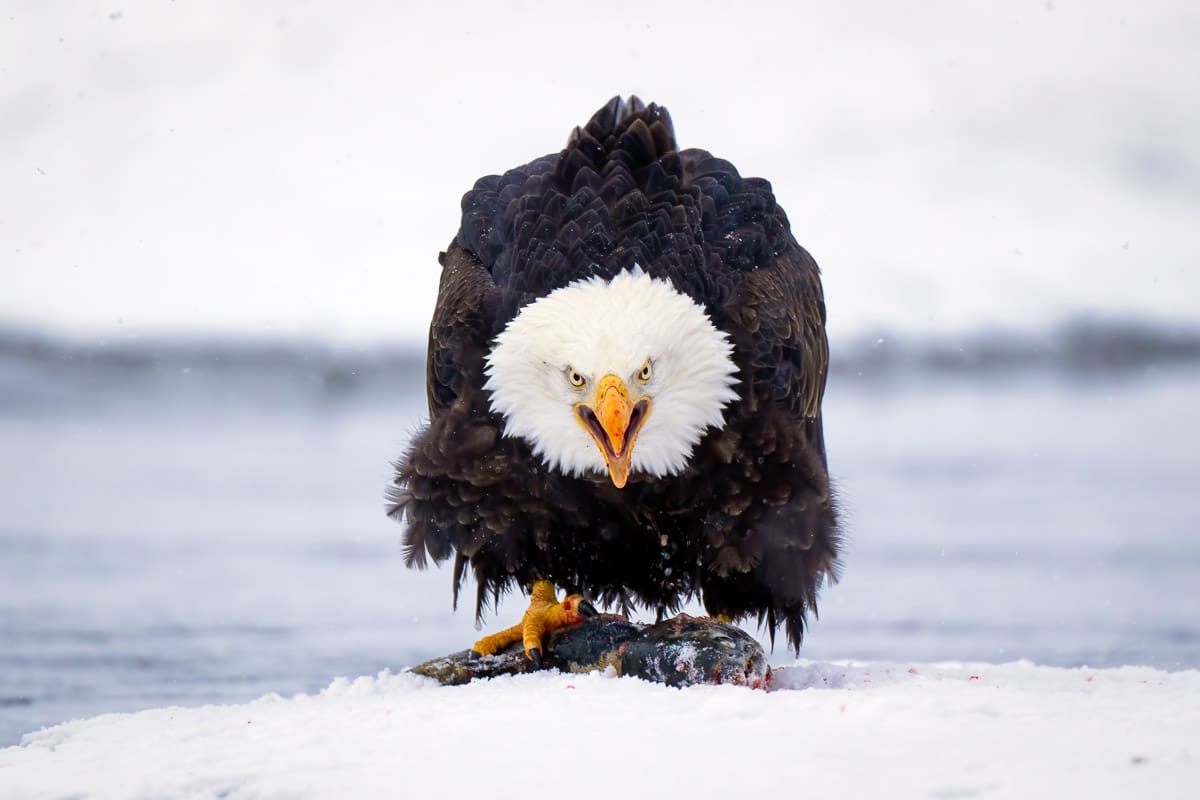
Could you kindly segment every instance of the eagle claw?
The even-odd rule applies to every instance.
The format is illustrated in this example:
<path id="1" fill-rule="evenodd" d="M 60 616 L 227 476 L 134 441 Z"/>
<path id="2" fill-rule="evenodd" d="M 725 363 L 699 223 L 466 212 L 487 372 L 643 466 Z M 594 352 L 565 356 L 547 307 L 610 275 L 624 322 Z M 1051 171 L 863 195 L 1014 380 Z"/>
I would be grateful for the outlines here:
<path id="1" fill-rule="evenodd" d="M 594 606 L 580 595 L 571 595 L 561 602 L 557 598 L 552 584 L 548 581 L 536 581 L 532 588 L 530 604 L 520 623 L 508 629 L 482 638 L 472 648 L 472 652 L 482 656 L 491 655 L 516 642 L 522 642 L 527 659 L 538 669 L 543 668 L 542 637 L 548 632 L 582 622 L 586 618 L 596 616 L 597 612 Z"/>

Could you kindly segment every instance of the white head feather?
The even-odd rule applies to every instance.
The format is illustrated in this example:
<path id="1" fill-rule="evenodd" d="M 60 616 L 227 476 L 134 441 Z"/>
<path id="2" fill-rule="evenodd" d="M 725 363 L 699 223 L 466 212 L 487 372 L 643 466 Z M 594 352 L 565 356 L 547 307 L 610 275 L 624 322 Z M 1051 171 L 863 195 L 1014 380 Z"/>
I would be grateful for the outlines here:
<path id="1" fill-rule="evenodd" d="M 723 408 L 736 397 L 732 347 L 726 335 L 715 327 L 701 306 L 666 281 L 653 279 L 636 266 L 607 281 L 598 277 L 577 281 L 525 306 L 498 337 L 487 359 L 485 387 L 491 396 L 491 409 L 505 418 L 504 436 L 524 438 L 547 465 L 572 476 L 606 472 L 606 463 L 598 447 L 576 418 L 575 404 L 593 399 L 598 380 L 611 373 L 625 381 L 634 402 L 641 397 L 652 397 L 652 406 L 632 453 L 631 470 L 658 477 L 680 472 L 708 427 L 723 428 Z M 652 366 L 650 380 L 643 382 L 636 377 L 648 359 Z M 573 387 L 569 378 L 572 370 L 587 380 L 582 388 Z"/>

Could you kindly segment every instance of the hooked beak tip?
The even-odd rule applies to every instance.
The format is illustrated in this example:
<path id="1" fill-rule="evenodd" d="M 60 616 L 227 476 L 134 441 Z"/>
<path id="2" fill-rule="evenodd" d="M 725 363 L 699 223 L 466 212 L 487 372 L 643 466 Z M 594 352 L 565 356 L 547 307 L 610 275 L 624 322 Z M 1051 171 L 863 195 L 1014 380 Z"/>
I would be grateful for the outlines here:
<path id="1" fill-rule="evenodd" d="M 632 404 L 622 396 L 623 414 L 604 413 L 612 410 L 604 404 L 609 396 L 605 394 L 598 405 L 601 416 L 586 403 L 576 405 L 577 420 L 592 437 L 604 458 L 613 485 L 621 490 L 627 483 L 630 470 L 633 447 L 650 410 L 650 398 L 643 398 Z"/>

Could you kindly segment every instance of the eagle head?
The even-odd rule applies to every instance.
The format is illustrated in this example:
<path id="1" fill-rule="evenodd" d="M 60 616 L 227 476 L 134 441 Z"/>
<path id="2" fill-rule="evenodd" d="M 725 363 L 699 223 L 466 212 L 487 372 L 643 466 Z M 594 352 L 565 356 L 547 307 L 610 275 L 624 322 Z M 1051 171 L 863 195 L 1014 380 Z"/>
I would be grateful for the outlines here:
<path id="1" fill-rule="evenodd" d="M 577 477 L 607 473 L 616 487 L 624 487 L 632 471 L 657 478 L 681 472 L 708 427 L 723 427 L 723 408 L 735 398 L 736 370 L 728 337 L 714 325 L 701 306 L 664 280 L 652 278 L 636 265 L 608 280 L 596 276 L 571 283 L 525 305 L 496 338 L 485 366 L 491 409 L 504 419 L 504 436 L 523 438 L 549 467 Z"/>

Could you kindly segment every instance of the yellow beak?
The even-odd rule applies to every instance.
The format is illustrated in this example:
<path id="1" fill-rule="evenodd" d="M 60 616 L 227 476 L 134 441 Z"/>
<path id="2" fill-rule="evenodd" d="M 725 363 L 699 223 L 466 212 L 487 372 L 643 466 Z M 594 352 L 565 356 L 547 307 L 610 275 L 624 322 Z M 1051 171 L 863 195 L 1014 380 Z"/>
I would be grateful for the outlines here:
<path id="1" fill-rule="evenodd" d="M 594 404 L 580 403 L 575 406 L 577 419 L 597 444 L 604 458 L 614 485 L 618 488 L 623 488 L 627 482 L 633 447 L 649 413 L 651 402 L 649 398 L 641 398 L 635 403 L 631 401 L 627 387 L 621 379 L 614 375 L 610 374 L 602 378 L 597 387 Z"/>

